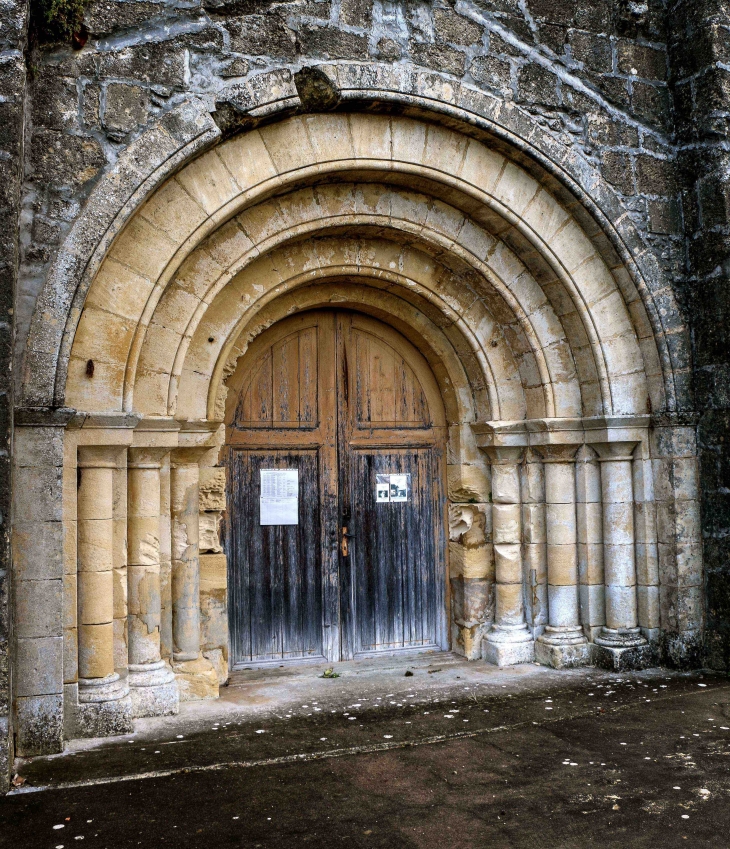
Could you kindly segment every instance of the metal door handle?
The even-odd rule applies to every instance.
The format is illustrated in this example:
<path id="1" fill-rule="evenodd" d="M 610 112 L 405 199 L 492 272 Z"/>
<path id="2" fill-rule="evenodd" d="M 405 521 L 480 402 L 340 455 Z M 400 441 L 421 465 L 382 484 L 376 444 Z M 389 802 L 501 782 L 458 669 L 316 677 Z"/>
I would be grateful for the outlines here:
<path id="1" fill-rule="evenodd" d="M 341 552 L 343 557 L 349 556 L 349 551 L 348 540 L 354 537 L 355 535 L 348 532 L 348 526 L 342 526 L 341 548 Z"/>

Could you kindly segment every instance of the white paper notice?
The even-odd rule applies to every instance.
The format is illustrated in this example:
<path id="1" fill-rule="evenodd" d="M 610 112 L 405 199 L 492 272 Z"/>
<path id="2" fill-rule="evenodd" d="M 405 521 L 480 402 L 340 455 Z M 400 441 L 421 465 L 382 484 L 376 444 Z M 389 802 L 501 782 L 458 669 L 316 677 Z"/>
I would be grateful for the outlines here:
<path id="1" fill-rule="evenodd" d="M 409 475 L 403 474 L 390 474 L 390 502 L 403 502 L 407 501 L 408 495 L 408 483 Z"/>
<path id="2" fill-rule="evenodd" d="M 298 469 L 260 469 L 260 476 L 261 487 L 260 494 L 260 525 L 298 525 Z"/>
<path id="3" fill-rule="evenodd" d="M 410 490 L 410 474 L 376 474 L 376 503 L 380 503 L 407 502 Z"/>
<path id="4" fill-rule="evenodd" d="M 390 475 L 386 475 L 376 474 L 376 503 L 390 502 Z"/>

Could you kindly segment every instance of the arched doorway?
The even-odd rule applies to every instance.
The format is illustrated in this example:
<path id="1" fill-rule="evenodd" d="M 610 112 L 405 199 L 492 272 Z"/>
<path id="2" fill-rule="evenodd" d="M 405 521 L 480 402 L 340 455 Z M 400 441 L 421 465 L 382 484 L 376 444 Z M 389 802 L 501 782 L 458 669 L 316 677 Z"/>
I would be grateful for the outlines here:
<path id="1" fill-rule="evenodd" d="M 446 423 L 438 388 L 426 360 L 401 334 L 379 320 L 352 311 L 316 310 L 282 320 L 263 333 L 250 347 L 229 383 L 226 423 L 226 460 L 229 500 L 226 526 L 231 665 L 311 659 L 341 660 L 372 653 L 447 647 L 445 591 L 444 486 Z"/>
<path id="2" fill-rule="evenodd" d="M 118 732 L 144 711 L 176 709 L 176 698 L 213 697 L 228 670 L 228 564 L 217 539 L 220 516 L 232 507 L 221 451 L 249 352 L 277 322 L 313 309 L 359 310 L 404 335 L 426 359 L 443 401 L 446 423 L 451 647 L 472 659 L 483 658 L 502 665 L 536 659 L 557 667 L 592 661 L 645 666 L 663 640 L 701 628 L 700 567 L 692 566 L 691 586 L 684 587 L 678 564 L 701 564 L 691 432 L 674 416 L 676 391 L 686 376 L 665 356 L 670 346 L 649 290 L 624 250 L 629 218 L 599 219 L 564 185 L 488 135 L 411 117 L 356 112 L 289 116 L 225 139 L 146 192 L 99 240 L 93 260 L 68 251 L 54 266 L 75 288 L 61 290 L 49 276 L 28 343 L 26 398 L 31 410 L 16 419 L 16 491 L 25 494 L 15 537 L 53 540 L 53 563 L 63 564 L 67 608 L 54 607 L 54 633 L 27 638 L 29 653 L 47 636 L 53 649 L 45 669 L 59 697 L 49 709 L 70 736 Z M 322 657 L 342 656 L 338 619 L 323 619 Z M 55 434 L 42 491 L 37 488 L 37 444 L 50 445 Z M 23 693 L 29 711 L 46 711 L 45 683 Z M 65 407 L 33 412 L 40 399 L 57 399 Z M 17 598 L 41 598 L 32 580 Z M 334 546 L 341 544 L 341 513 L 336 516 Z M 339 599 L 339 581 L 322 587 Z M 86 545 L 92 531 L 104 544 Z"/>

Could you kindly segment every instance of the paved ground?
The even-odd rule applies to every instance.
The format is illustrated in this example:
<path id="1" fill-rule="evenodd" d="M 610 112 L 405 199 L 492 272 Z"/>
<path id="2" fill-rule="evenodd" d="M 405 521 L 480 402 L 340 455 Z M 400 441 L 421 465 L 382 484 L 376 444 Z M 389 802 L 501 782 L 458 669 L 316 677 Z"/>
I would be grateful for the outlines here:
<path id="1" fill-rule="evenodd" d="M 0 846 L 27 847 L 98 847 L 174 846 L 179 847 L 392 847 L 476 849 L 483 846 L 567 849 L 588 847 L 730 847 L 730 681 L 706 674 L 682 675 L 659 671 L 618 676 L 589 669 L 559 673 L 530 665 L 503 672 L 483 664 L 468 664 L 448 654 L 383 662 L 339 665 L 340 679 L 321 679 L 321 668 L 237 673 L 219 704 L 186 705 L 178 718 L 140 721 L 134 736 L 74 744 L 66 754 L 18 764 L 26 785 L 0 802 Z"/>

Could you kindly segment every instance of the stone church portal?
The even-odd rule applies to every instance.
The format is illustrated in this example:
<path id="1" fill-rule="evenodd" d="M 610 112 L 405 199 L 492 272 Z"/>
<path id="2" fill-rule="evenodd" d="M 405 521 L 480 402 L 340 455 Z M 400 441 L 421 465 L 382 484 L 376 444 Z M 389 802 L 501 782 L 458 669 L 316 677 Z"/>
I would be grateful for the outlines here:
<path id="1" fill-rule="evenodd" d="M 128 730 L 134 717 L 175 713 L 181 699 L 214 698 L 229 669 L 245 663 L 317 658 L 333 661 L 365 653 L 429 647 L 447 648 L 503 666 L 533 660 L 561 668 L 597 662 L 617 668 L 655 663 L 661 635 L 659 553 L 655 511 L 668 496 L 653 470 L 675 431 L 654 425 L 648 411 L 671 404 L 676 381 L 647 294 L 584 209 L 566 203 L 553 178 L 530 171 L 502 146 L 431 120 L 354 112 L 286 117 L 234 135 L 187 159 L 114 219 L 65 299 L 52 298 L 31 328 L 29 353 L 42 337 L 56 370 L 28 368 L 26 393 L 60 405 L 50 417 L 26 420 L 17 431 L 19 483 L 46 472 L 34 466 L 41 444 L 64 481 L 58 496 L 27 505 L 35 533 L 49 536 L 58 511 L 65 542 L 59 552 L 72 596 L 63 624 L 62 735 L 99 735 Z M 261 475 L 264 470 L 296 470 L 296 524 L 262 524 Z M 407 475 L 387 503 L 376 500 L 377 475 Z M 33 713 L 51 708 L 29 683 L 19 702 Z"/>

